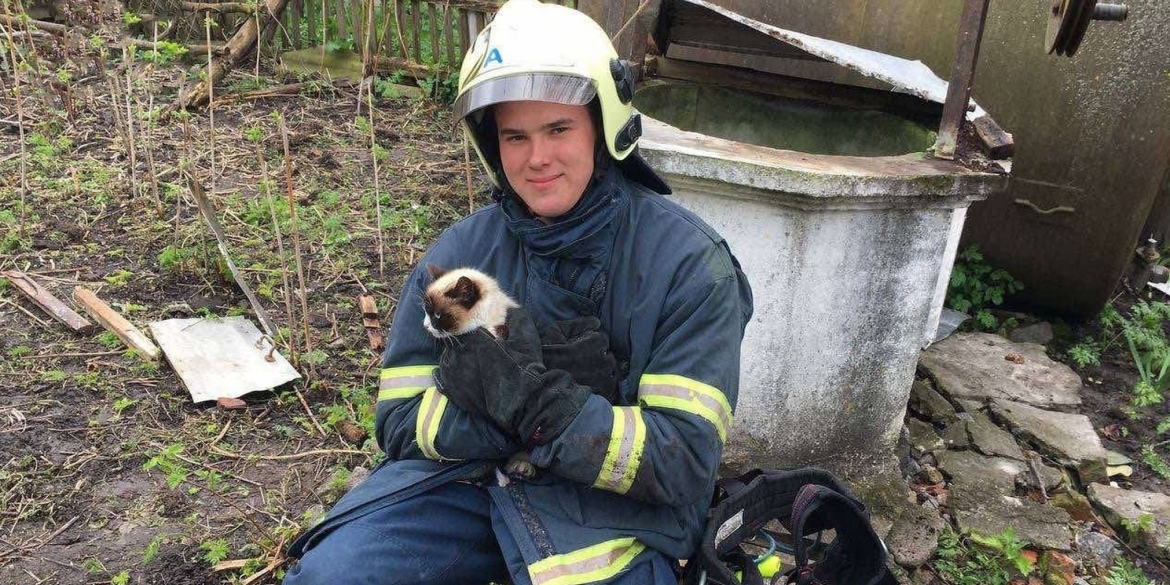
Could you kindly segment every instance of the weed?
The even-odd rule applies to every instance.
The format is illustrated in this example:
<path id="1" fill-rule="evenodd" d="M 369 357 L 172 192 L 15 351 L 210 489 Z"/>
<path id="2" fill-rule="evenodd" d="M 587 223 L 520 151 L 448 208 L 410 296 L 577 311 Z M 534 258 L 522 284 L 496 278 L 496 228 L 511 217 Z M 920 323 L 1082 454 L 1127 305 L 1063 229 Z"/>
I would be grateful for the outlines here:
<path id="1" fill-rule="evenodd" d="M 1155 450 L 1154 446 L 1150 445 L 1143 445 L 1141 452 L 1143 462 L 1153 471 L 1163 479 L 1170 479 L 1170 466 Z"/>
<path id="2" fill-rule="evenodd" d="M 190 473 L 179 457 L 184 448 L 181 443 L 175 443 L 165 447 L 156 455 L 147 460 L 143 465 L 143 469 L 148 470 L 157 467 L 167 475 L 166 481 L 169 488 L 173 490 L 187 479 Z"/>
<path id="3" fill-rule="evenodd" d="M 33 351 L 30 347 L 22 345 L 19 345 L 8 348 L 6 352 L 9 357 L 18 358 L 32 354 Z"/>
<path id="4" fill-rule="evenodd" d="M 158 258 L 159 266 L 163 271 L 171 273 L 178 273 L 183 272 L 184 266 L 192 264 L 196 256 L 195 250 L 191 248 L 179 247 L 168 245 L 159 253 Z"/>
<path id="5" fill-rule="evenodd" d="M 99 344 L 100 344 L 108 349 L 116 349 L 122 345 L 121 339 L 113 332 L 107 330 L 98 335 L 97 340 Z"/>
<path id="6" fill-rule="evenodd" d="M 989 265 L 976 246 L 970 246 L 959 253 L 952 270 L 946 304 L 950 309 L 973 314 L 973 329 L 985 331 L 994 331 L 999 327 L 998 319 L 990 312 L 991 308 L 1002 304 L 1006 296 L 1023 289 L 1024 285 L 1002 269 L 996 269 Z"/>
<path id="7" fill-rule="evenodd" d="M 138 402 L 139 401 L 126 397 L 121 397 L 114 402 L 113 407 L 116 415 L 121 415 L 125 410 Z"/>
<path id="8" fill-rule="evenodd" d="M 228 544 L 225 539 L 213 539 L 215 540 L 206 541 L 200 544 L 201 549 L 205 551 L 204 558 L 210 565 L 214 565 L 227 558 L 229 551 Z"/>
<path id="9" fill-rule="evenodd" d="M 161 548 L 161 544 L 165 536 L 161 534 L 155 536 L 147 546 L 143 554 L 142 562 L 143 566 L 149 564 L 155 557 Z"/>
<path id="10" fill-rule="evenodd" d="M 1068 356 L 1077 364 L 1083 368 L 1091 365 L 1096 367 L 1100 365 L 1101 348 L 1097 343 L 1091 341 L 1084 341 L 1073 346 L 1068 349 Z"/>
<path id="11" fill-rule="evenodd" d="M 52 382 L 62 382 L 67 378 L 67 374 L 61 370 L 48 370 L 43 373 L 42 377 L 45 381 Z"/>
<path id="12" fill-rule="evenodd" d="M 1147 578 L 1143 572 L 1131 562 L 1119 555 L 1115 560 L 1113 565 L 1104 580 L 1105 585 L 1157 585 L 1157 583 Z"/>
<path id="13" fill-rule="evenodd" d="M 941 577 L 947 582 L 956 585 L 1008 585 L 1015 574 L 1028 575 L 1032 569 L 1031 561 L 1022 555 L 1023 544 L 1009 527 L 998 535 L 986 537 L 971 533 L 957 533 L 949 529 L 940 534 L 938 556 L 935 567 Z"/>
<path id="14" fill-rule="evenodd" d="M 104 277 L 105 281 L 114 287 L 123 287 L 128 283 L 133 275 L 133 273 L 124 269 L 119 269 L 119 270 Z"/>
<path id="15" fill-rule="evenodd" d="M 94 574 L 101 573 L 105 573 L 106 569 L 100 560 L 91 557 L 85 559 L 82 563 L 82 568 L 88 573 Z"/>
<path id="16" fill-rule="evenodd" d="M 1154 515 L 1149 513 L 1139 514 L 1137 520 L 1130 520 L 1125 518 L 1121 518 L 1121 523 L 1126 532 L 1126 540 L 1131 543 L 1135 541 L 1140 534 L 1149 532 L 1153 527 Z"/>
<path id="17" fill-rule="evenodd" d="M 115 575 L 111 577 L 110 581 L 111 585 L 128 585 L 130 576 L 128 570 L 123 570 Z"/>

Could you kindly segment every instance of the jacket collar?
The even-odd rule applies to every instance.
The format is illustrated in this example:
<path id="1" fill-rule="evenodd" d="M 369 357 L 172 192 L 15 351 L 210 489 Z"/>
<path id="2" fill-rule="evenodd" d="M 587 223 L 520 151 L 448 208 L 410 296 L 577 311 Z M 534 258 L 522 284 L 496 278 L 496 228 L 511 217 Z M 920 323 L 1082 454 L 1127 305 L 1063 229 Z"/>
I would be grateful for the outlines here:
<path id="1" fill-rule="evenodd" d="M 493 195 L 500 203 L 508 229 L 533 253 L 539 256 L 551 256 L 577 258 L 597 258 L 606 255 L 612 238 L 597 237 L 610 225 L 616 215 L 629 201 L 629 186 L 621 170 L 608 164 L 591 182 L 583 196 L 571 210 L 549 225 L 533 217 L 517 194 L 510 187 Z"/>

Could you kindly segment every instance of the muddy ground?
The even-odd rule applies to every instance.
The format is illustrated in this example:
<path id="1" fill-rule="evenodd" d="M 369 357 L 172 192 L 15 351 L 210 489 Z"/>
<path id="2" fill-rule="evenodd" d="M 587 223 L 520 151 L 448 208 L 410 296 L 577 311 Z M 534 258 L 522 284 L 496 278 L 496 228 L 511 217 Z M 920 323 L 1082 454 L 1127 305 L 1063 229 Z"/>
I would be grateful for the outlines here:
<path id="1" fill-rule="evenodd" d="M 254 316 L 195 207 L 184 171 L 205 187 L 226 233 L 232 257 L 280 331 L 276 341 L 305 377 L 273 392 L 248 394 L 244 410 L 224 410 L 209 402 L 194 404 L 168 362 L 143 359 L 108 334 L 79 335 L 49 317 L 0 278 L 0 583 L 275 583 L 286 564 L 281 550 L 310 519 L 339 496 L 351 469 L 375 465 L 379 455 L 369 436 L 379 354 L 371 349 L 356 299 L 361 293 L 373 294 L 386 327 L 407 271 L 438 232 L 484 200 L 480 169 L 466 163 L 464 148 L 442 102 L 402 95 L 388 83 L 376 83 L 372 114 L 357 86 L 327 79 L 281 77 L 262 59 L 259 71 L 236 71 L 220 86 L 214 108 L 185 113 L 164 110 L 185 82 L 198 77 L 198 69 L 183 59 L 153 64 L 143 55 L 127 60 L 112 35 L 97 34 L 73 45 L 33 33 L 6 41 L 6 51 L 25 64 L 19 77 L 6 65 L 0 75 L 0 270 L 20 270 L 66 301 L 76 286 L 86 286 L 140 327 L 164 318 Z M 1123 409 L 1136 375 L 1123 346 L 1107 348 L 1099 366 L 1077 367 L 1086 380 L 1086 410 L 1102 430 L 1118 423 L 1133 431 L 1125 436 L 1106 433 L 1106 445 L 1139 460 L 1157 419 L 1132 420 Z M 1134 488 L 1165 491 L 1166 481 L 1140 462 L 1129 482 Z M 1100 334 L 1091 323 L 1071 326 L 1052 352 L 1057 359 L 1083 336 Z M 299 241 L 303 284 L 294 259 Z M 288 198 L 295 202 L 296 242 Z M 271 90 L 298 83 L 286 96 Z"/>

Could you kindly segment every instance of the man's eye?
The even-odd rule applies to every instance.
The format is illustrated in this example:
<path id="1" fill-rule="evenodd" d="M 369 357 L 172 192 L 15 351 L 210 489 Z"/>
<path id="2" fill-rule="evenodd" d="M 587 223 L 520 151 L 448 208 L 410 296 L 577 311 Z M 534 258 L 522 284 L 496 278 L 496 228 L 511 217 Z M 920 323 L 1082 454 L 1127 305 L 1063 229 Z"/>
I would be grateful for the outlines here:
<path id="1" fill-rule="evenodd" d="M 505 138 L 506 142 L 515 143 L 522 142 L 525 138 L 524 136 L 516 135 L 510 135 Z"/>
<path id="2" fill-rule="evenodd" d="M 551 131 L 552 134 L 560 134 L 567 131 L 569 129 L 566 127 L 554 127 Z"/>

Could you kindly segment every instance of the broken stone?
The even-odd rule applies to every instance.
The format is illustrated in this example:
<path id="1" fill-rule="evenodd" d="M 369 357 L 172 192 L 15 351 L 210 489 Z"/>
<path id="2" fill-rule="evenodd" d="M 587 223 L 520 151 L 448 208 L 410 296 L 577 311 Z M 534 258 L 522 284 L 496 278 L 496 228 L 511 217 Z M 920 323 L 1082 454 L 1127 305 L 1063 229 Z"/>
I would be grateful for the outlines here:
<path id="1" fill-rule="evenodd" d="M 1073 559 L 1064 554 L 1054 551 L 1045 551 L 1041 556 L 1039 565 L 1043 573 L 1044 585 L 1074 585 L 1076 564 Z"/>
<path id="2" fill-rule="evenodd" d="M 948 502 L 957 526 L 963 530 L 969 530 L 988 536 L 1000 534 L 1005 528 L 1011 527 L 1019 539 L 1041 548 L 1062 551 L 1071 551 L 1073 537 L 1069 524 L 1072 520 L 1065 511 L 1054 506 L 1038 503 L 994 490 L 988 490 L 978 484 L 956 483 L 951 486 Z"/>
<path id="3" fill-rule="evenodd" d="M 906 420 L 906 424 L 909 431 L 909 440 L 913 454 L 917 457 L 927 453 L 931 453 L 943 450 L 945 446 L 942 439 L 938 436 L 931 425 L 918 419 L 911 417 Z"/>
<path id="4" fill-rule="evenodd" d="M 1065 510 L 1074 520 L 1081 522 L 1095 522 L 1096 518 L 1089 500 L 1083 495 L 1078 492 L 1063 492 L 1053 496 L 1049 502 L 1053 505 Z"/>
<path id="5" fill-rule="evenodd" d="M 1025 462 L 1002 457 L 989 457 L 969 451 L 947 451 L 939 455 L 940 468 L 951 480 L 947 503 L 959 528 L 967 528 L 988 536 L 1001 533 L 1005 527 L 1011 527 L 1021 539 L 1046 548 L 1065 551 L 1070 550 L 1072 536 L 1067 524 L 1071 520 L 1066 512 L 1053 506 L 1024 500 L 1014 495 L 1015 477 L 1028 469 Z"/>
<path id="6" fill-rule="evenodd" d="M 1137 548 L 1151 555 L 1164 559 L 1170 559 L 1170 549 L 1167 545 L 1170 534 L 1170 496 L 1160 493 L 1144 492 L 1122 489 L 1099 483 L 1093 483 L 1088 486 L 1088 498 L 1102 510 L 1108 523 L 1121 533 L 1127 535 L 1127 540 Z"/>
<path id="7" fill-rule="evenodd" d="M 1064 482 L 1064 473 L 1059 469 L 1051 467 L 1037 461 L 1035 464 L 1041 482 L 1046 493 L 1051 493 L 1060 487 Z M 1016 478 L 1017 485 L 1022 488 L 1028 490 L 1034 490 L 1039 489 L 1041 484 L 1037 482 L 1036 473 L 1032 471 L 1032 465 L 1026 462 L 1026 471 L 1019 474 Z"/>
<path id="8" fill-rule="evenodd" d="M 986 455 L 1007 457 L 1023 461 L 1024 456 L 1013 435 L 997 426 L 986 416 L 986 415 L 977 412 L 973 414 L 973 421 L 967 424 L 967 430 L 970 436 L 972 444 L 976 450 Z"/>
<path id="9" fill-rule="evenodd" d="M 1077 467 L 1083 482 L 1098 481 L 1105 478 L 1105 465 L 1106 453 L 1088 417 L 1078 414 L 1069 414 L 1045 410 L 1021 403 L 1003 400 L 994 400 L 991 407 L 992 416 L 1014 430 L 1018 429 L 1020 437 L 1034 445 L 1038 450 L 1060 461 L 1069 463 Z"/>
<path id="10" fill-rule="evenodd" d="M 336 422 L 334 426 L 345 441 L 352 445 L 358 446 L 363 445 L 367 437 L 367 432 L 363 427 L 348 420 L 343 419 Z"/>
<path id="11" fill-rule="evenodd" d="M 970 439 L 967 428 L 967 421 L 956 419 L 945 428 L 941 436 L 947 449 L 967 449 L 970 445 Z"/>
<path id="12" fill-rule="evenodd" d="M 1081 378 L 1068 366 L 1052 360 L 1046 355 L 1043 346 L 1031 343 L 1014 343 L 996 335 L 981 333 L 958 333 L 933 345 L 922 354 L 919 364 L 933 379 L 939 392 L 951 398 L 981 399 L 988 398 L 1011 400 L 1041 406 L 1080 404 Z M 1017 353 L 1026 359 L 1023 364 L 1018 364 L 1004 359 L 1008 353 Z"/>
<path id="13" fill-rule="evenodd" d="M 923 565 L 933 557 L 938 547 L 938 538 L 944 526 L 944 522 L 938 512 L 924 507 L 917 507 L 903 513 L 894 523 L 885 540 L 889 552 L 898 564 L 908 569 L 916 568 Z"/>
<path id="14" fill-rule="evenodd" d="M 1040 322 L 1035 324 L 1015 329 L 1009 333 L 1008 338 L 1011 341 L 1017 343 L 1033 343 L 1042 345 L 1046 345 L 1051 342 L 1054 336 L 1052 325 L 1047 322 Z"/>
<path id="15" fill-rule="evenodd" d="M 1007 354 L 1004 358 L 1006 360 L 1012 362 L 1016 364 L 1023 364 L 1026 362 L 1026 358 L 1022 355 L 1016 352 L 1012 352 Z"/>
<path id="16" fill-rule="evenodd" d="M 908 407 L 912 411 L 923 418 L 937 424 L 943 424 L 952 419 L 955 413 L 954 407 L 940 394 L 923 381 L 917 380 L 912 384 Z"/>
<path id="17" fill-rule="evenodd" d="M 953 484 L 964 484 L 978 487 L 983 490 L 1008 495 L 1014 493 L 1016 476 L 1027 469 L 1027 465 L 1021 461 L 1000 457 L 985 456 L 969 451 L 947 451 L 939 454 L 939 467 L 945 475 L 949 476 Z"/>
<path id="18" fill-rule="evenodd" d="M 917 477 L 923 482 L 929 484 L 937 484 L 943 482 L 944 480 L 943 474 L 933 465 L 926 464 L 921 466 L 921 470 Z"/>
<path id="19" fill-rule="evenodd" d="M 1081 564 L 1094 566 L 1104 569 L 1112 568 L 1117 551 L 1117 546 L 1112 538 L 1100 533 L 1089 530 L 1079 532 L 1076 539 L 1076 552 L 1074 556 Z"/>

